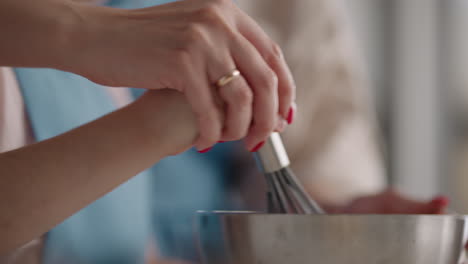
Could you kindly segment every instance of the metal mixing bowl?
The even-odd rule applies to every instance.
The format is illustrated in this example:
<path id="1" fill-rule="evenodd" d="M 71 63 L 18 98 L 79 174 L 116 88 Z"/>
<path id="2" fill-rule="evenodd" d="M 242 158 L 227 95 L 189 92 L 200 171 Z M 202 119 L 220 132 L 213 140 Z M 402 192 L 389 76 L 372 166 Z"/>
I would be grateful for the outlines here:
<path id="1" fill-rule="evenodd" d="M 465 236 L 465 220 L 463 216 L 447 215 L 289 215 L 237 212 L 200 212 L 197 216 L 196 226 L 199 249 L 203 263 L 208 264 L 365 264 L 455 264 L 461 261 Z"/>

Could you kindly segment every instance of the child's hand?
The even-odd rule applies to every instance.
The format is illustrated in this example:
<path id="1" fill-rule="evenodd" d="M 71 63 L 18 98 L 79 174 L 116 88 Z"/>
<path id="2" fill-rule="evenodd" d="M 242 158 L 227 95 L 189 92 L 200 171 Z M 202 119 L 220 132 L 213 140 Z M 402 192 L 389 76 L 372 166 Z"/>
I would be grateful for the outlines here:
<path id="1" fill-rule="evenodd" d="M 446 197 L 436 197 L 430 201 L 417 201 L 409 199 L 392 190 L 387 190 L 376 195 L 360 197 L 352 201 L 348 204 L 344 206 L 324 206 L 326 211 L 332 213 L 370 214 L 368 213 L 379 214 L 444 214 L 449 202 Z"/>

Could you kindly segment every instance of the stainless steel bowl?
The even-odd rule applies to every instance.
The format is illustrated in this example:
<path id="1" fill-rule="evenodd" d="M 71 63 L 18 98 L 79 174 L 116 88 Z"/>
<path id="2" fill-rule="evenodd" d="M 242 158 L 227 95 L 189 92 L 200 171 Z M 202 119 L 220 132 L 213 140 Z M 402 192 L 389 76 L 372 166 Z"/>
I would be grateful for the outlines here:
<path id="1" fill-rule="evenodd" d="M 447 215 L 289 215 L 237 212 L 202 212 L 197 215 L 196 228 L 198 234 L 199 250 L 203 263 L 208 264 L 363 264 L 371 263 L 382 264 L 455 264 L 461 261 L 465 236 L 465 220 L 463 216 Z"/>

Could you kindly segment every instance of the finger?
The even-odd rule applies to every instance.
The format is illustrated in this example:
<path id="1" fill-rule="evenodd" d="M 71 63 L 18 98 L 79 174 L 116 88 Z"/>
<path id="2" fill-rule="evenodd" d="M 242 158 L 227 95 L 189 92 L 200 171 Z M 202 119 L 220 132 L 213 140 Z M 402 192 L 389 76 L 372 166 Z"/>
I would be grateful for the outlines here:
<path id="1" fill-rule="evenodd" d="M 349 213 L 368 213 L 391 214 L 434 214 L 440 207 L 431 203 L 412 200 L 406 198 L 393 190 L 389 190 L 375 195 L 361 197 L 353 201 L 348 205 L 343 208 L 343 210 Z"/>
<path id="2" fill-rule="evenodd" d="M 410 214 L 440 214 L 444 209 L 447 204 L 440 204 L 439 199 L 435 199 L 430 202 L 420 201 L 409 199 L 394 191 L 383 194 L 383 195 L 379 197 L 385 200 L 386 208 L 387 213 Z"/>
<path id="3" fill-rule="evenodd" d="M 240 32 L 246 39 L 252 43 L 267 63 L 276 74 L 278 78 L 279 111 L 279 114 L 290 123 L 292 122 L 291 118 L 292 104 L 295 100 L 296 92 L 296 86 L 289 67 L 286 62 L 281 48 L 274 42 L 270 38 L 253 19 L 243 12 L 239 10 L 238 14 L 239 18 L 237 21 L 237 27 Z"/>
<path id="4" fill-rule="evenodd" d="M 195 144 L 198 151 L 203 153 L 207 151 L 220 140 L 223 124 L 223 116 L 219 104 L 216 99 L 215 95 L 212 88 L 212 84 L 208 83 L 208 78 L 205 73 L 201 74 L 197 74 L 193 71 L 187 74 L 188 83 L 194 86 L 184 89 L 187 99 L 197 117 L 197 121 L 199 130 L 199 136 Z"/>
<path id="5" fill-rule="evenodd" d="M 450 202 L 450 201 L 447 197 L 443 196 L 439 196 L 430 201 L 431 206 L 432 204 L 433 212 L 431 213 L 439 214 L 443 214 L 445 213 Z"/>
<path id="6" fill-rule="evenodd" d="M 419 201 L 409 199 L 403 196 L 396 192 L 392 192 L 387 195 L 383 196 L 386 200 L 390 213 L 420 214 L 442 214 L 448 204 L 448 199 L 444 197 L 438 197 L 429 202 Z"/>
<path id="7" fill-rule="evenodd" d="M 211 65 L 209 75 L 212 82 L 219 97 L 224 105 L 223 107 L 225 118 L 221 141 L 231 141 L 238 140 L 246 136 L 252 121 L 252 109 L 253 93 L 251 88 L 236 67 L 231 55 L 227 52 L 219 50 L 214 50 L 206 56 L 210 56 Z M 227 80 L 227 83 L 218 83 L 218 82 Z M 237 75 L 233 74 L 237 71 Z M 220 40 L 218 43 L 222 43 Z"/>
<path id="8" fill-rule="evenodd" d="M 441 209 L 438 207 L 436 207 L 430 203 L 419 202 L 406 200 L 402 200 L 390 207 L 392 209 L 385 213 L 407 214 L 433 214 L 437 213 Z"/>
<path id="9" fill-rule="evenodd" d="M 252 89 L 254 97 L 253 100 L 253 122 L 245 139 L 245 144 L 249 150 L 254 151 L 271 133 L 277 125 L 278 106 L 277 77 L 274 71 L 269 67 L 255 48 L 243 37 L 240 35 L 236 39 L 232 41 L 232 45 L 231 52 L 236 65 Z"/>
<path id="10" fill-rule="evenodd" d="M 279 132 L 279 133 L 283 132 L 286 128 L 288 123 L 287 122 L 287 121 L 282 118 L 283 117 L 277 116 L 276 121 L 276 126 L 274 130 L 274 132 Z"/>
<path id="11" fill-rule="evenodd" d="M 218 88 L 219 95 L 225 103 L 225 120 L 222 138 L 223 141 L 232 141 L 241 139 L 246 136 L 250 126 L 252 118 L 252 112 L 253 92 L 245 80 L 242 76 L 238 76 L 226 85 Z"/>

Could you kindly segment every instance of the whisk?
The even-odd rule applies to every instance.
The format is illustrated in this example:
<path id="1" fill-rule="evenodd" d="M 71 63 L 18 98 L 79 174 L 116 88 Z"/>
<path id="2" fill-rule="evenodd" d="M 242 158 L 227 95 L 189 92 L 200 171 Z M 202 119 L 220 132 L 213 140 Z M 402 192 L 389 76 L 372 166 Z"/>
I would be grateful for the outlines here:
<path id="1" fill-rule="evenodd" d="M 268 201 L 268 213 L 299 214 L 324 214 L 323 210 L 306 192 L 289 166 L 290 162 L 279 133 L 272 133 L 264 145 L 255 155 L 259 167 L 264 172 L 268 187 L 267 195 Z"/>

